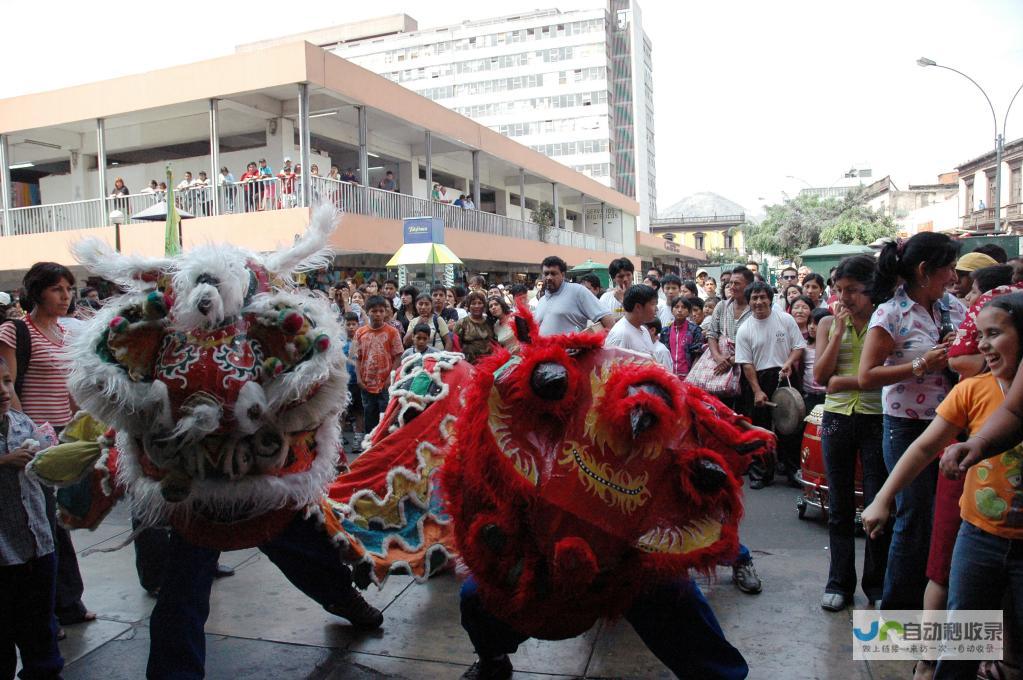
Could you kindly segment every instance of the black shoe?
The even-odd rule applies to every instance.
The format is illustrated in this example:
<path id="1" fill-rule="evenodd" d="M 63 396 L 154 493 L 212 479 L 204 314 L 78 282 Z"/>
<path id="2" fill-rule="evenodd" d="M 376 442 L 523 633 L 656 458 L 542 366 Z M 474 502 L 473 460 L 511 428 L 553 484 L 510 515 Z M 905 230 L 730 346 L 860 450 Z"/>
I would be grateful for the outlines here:
<path id="1" fill-rule="evenodd" d="M 346 619 L 356 628 L 364 630 L 373 630 L 381 627 L 383 620 L 382 612 L 368 603 L 357 591 L 352 590 L 345 600 L 325 607 L 329 613 Z"/>
<path id="2" fill-rule="evenodd" d="M 761 593 L 762 588 L 762 582 L 754 568 L 752 560 L 748 560 L 733 565 L 733 581 L 742 592 L 753 594 Z"/>
<path id="3" fill-rule="evenodd" d="M 751 479 L 749 483 L 749 488 L 756 490 L 763 489 L 765 485 L 763 480 L 759 479 Z"/>
<path id="4" fill-rule="evenodd" d="M 500 660 L 480 660 L 476 662 L 461 676 L 462 680 L 508 680 L 512 677 L 513 671 L 513 667 L 507 656 L 503 656 Z"/>
<path id="5" fill-rule="evenodd" d="M 235 570 L 225 565 L 218 563 L 216 566 L 214 573 L 214 578 L 221 578 L 230 577 L 235 575 Z"/>

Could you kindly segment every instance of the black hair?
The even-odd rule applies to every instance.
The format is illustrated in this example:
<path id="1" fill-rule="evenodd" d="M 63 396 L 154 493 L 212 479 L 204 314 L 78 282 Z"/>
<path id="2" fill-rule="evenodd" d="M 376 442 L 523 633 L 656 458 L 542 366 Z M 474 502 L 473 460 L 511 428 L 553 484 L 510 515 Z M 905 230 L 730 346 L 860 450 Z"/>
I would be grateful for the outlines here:
<path id="1" fill-rule="evenodd" d="M 660 279 L 662 276 L 662 271 L 660 268 L 656 267 L 652 267 L 647 270 L 656 272 L 656 278 Z"/>
<path id="2" fill-rule="evenodd" d="M 387 307 L 391 304 L 382 296 L 378 295 L 372 295 L 366 302 L 365 309 L 369 311 L 377 307 Z"/>
<path id="3" fill-rule="evenodd" d="M 529 288 L 523 284 L 519 283 L 518 284 L 514 284 L 510 287 L 509 291 L 513 297 L 524 294 L 528 294 Z M 599 277 L 598 279 L 598 288 L 599 286 Z"/>
<path id="4" fill-rule="evenodd" d="M 681 287 L 683 281 L 676 275 L 672 274 L 668 274 L 661 278 L 660 281 L 662 287 L 669 284 L 673 284 Z"/>
<path id="5" fill-rule="evenodd" d="M 821 319 L 832 316 L 832 312 L 827 308 L 818 308 L 813 310 L 812 309 L 810 320 L 807 324 L 812 323 L 819 326 Z M 807 344 L 811 346 L 815 344 L 815 337 L 809 336 L 806 340 Z"/>
<path id="6" fill-rule="evenodd" d="M 476 284 L 481 287 L 486 285 L 486 280 L 483 276 L 479 275 L 473 275 L 469 280 L 470 284 Z"/>
<path id="7" fill-rule="evenodd" d="M 802 286 L 805 292 L 805 287 L 808 281 L 813 281 L 817 282 L 821 289 L 823 295 L 826 285 L 824 278 L 819 273 L 811 272 L 805 277 L 803 281 Z"/>
<path id="8" fill-rule="evenodd" d="M 876 261 L 872 256 L 864 255 L 856 255 L 842 259 L 836 268 L 832 277 L 833 283 L 843 278 L 850 278 L 865 285 L 868 295 L 873 284 L 877 269 Z"/>
<path id="9" fill-rule="evenodd" d="M 601 282 L 598 276 L 592 273 L 590 274 L 586 274 L 580 277 L 577 282 L 581 283 L 585 282 L 595 289 L 599 291 L 601 288 Z"/>
<path id="10" fill-rule="evenodd" d="M 791 271 L 797 273 L 798 275 L 798 269 L 795 267 L 791 265 L 782 268 L 780 272 L 782 274 L 787 271 Z"/>
<path id="11" fill-rule="evenodd" d="M 432 297 L 429 295 L 424 293 L 414 296 L 413 307 L 417 306 L 419 301 L 425 301 L 429 303 L 432 310 L 433 302 Z"/>
<path id="12" fill-rule="evenodd" d="M 446 295 L 447 288 L 440 284 L 434 284 L 430 289 L 431 294 L 438 292 L 444 292 Z"/>
<path id="13" fill-rule="evenodd" d="M 1000 264 L 982 268 L 973 272 L 972 277 L 974 283 L 981 293 L 985 293 L 999 286 L 1008 285 L 1012 282 L 1013 270 L 1012 266 L 1005 264 Z"/>
<path id="14" fill-rule="evenodd" d="M 353 312 L 346 312 L 343 316 L 343 320 L 347 322 L 348 321 L 352 321 L 359 322 L 359 317 L 357 313 Z"/>
<path id="15" fill-rule="evenodd" d="M 793 305 L 797 302 L 803 302 L 810 308 L 811 314 L 816 307 L 813 302 L 807 295 L 801 295 L 790 302 L 786 302 L 786 311 L 791 315 L 791 310 Z"/>
<path id="16" fill-rule="evenodd" d="M 413 328 L 413 336 L 419 333 L 424 333 L 430 336 L 432 331 L 431 327 L 427 324 L 423 323 L 417 323 Z"/>
<path id="17" fill-rule="evenodd" d="M 48 288 L 59 283 L 64 278 L 72 288 L 75 284 L 75 277 L 66 266 L 53 262 L 36 262 L 30 269 L 23 278 L 23 286 L 25 290 L 25 295 L 22 299 L 22 308 L 27 312 L 31 312 L 37 304 L 41 303 L 43 292 Z"/>
<path id="18" fill-rule="evenodd" d="M 893 296 L 897 283 L 900 278 L 909 285 L 916 283 L 916 269 L 920 264 L 924 264 L 926 272 L 932 272 L 949 266 L 957 260 L 960 244 L 945 234 L 934 232 L 920 232 L 901 244 L 891 240 L 883 247 L 878 258 L 878 267 L 872 291 L 873 300 L 875 304 L 883 303 Z"/>
<path id="19" fill-rule="evenodd" d="M 396 288 L 398 288 L 398 281 L 394 279 L 385 279 L 381 285 L 381 286 L 390 284 L 392 285 Z"/>
<path id="20" fill-rule="evenodd" d="M 557 267 L 563 273 L 567 271 L 567 264 L 561 257 L 551 255 L 545 258 L 541 263 L 541 267 Z"/>
<path id="21" fill-rule="evenodd" d="M 90 293 L 94 292 L 98 292 L 96 288 L 91 286 L 87 286 L 81 289 L 80 296 L 83 298 L 87 297 Z"/>
<path id="22" fill-rule="evenodd" d="M 721 302 L 721 298 L 717 296 L 711 296 L 703 301 L 704 306 L 709 303 L 716 305 Z"/>
<path id="23" fill-rule="evenodd" d="M 660 319 L 655 317 L 652 321 L 644 323 L 645 327 L 654 329 L 659 335 L 663 329 L 663 325 Z"/>
<path id="24" fill-rule="evenodd" d="M 1001 247 L 992 243 L 979 246 L 972 251 L 973 252 L 984 254 L 990 257 L 1000 264 L 1006 264 L 1008 260 L 1007 252 Z"/>
<path id="25" fill-rule="evenodd" d="M 450 288 L 456 298 L 465 298 L 467 292 L 464 286 L 459 285 L 455 285 Z"/>
<path id="26" fill-rule="evenodd" d="M 410 295 L 414 301 L 418 298 L 419 294 L 419 289 L 414 286 L 410 285 L 406 285 L 399 290 L 399 296 L 406 295 Z"/>
<path id="27" fill-rule="evenodd" d="M 691 292 L 695 296 L 699 297 L 699 289 L 695 281 L 691 280 L 687 280 L 681 283 L 683 288 Z"/>
<path id="28" fill-rule="evenodd" d="M 490 303 L 495 301 L 501 306 L 503 313 L 507 314 L 511 314 L 511 309 L 507 302 L 501 297 L 495 296 L 490 296 L 487 300 L 486 307 L 486 311 L 489 316 L 489 311 Z"/>
<path id="29" fill-rule="evenodd" d="M 758 292 L 765 292 L 769 298 L 773 297 L 773 289 L 764 282 L 756 281 L 747 286 L 744 291 L 744 296 L 748 304 L 749 303 L 753 295 Z"/>
<path id="30" fill-rule="evenodd" d="M 617 258 L 611 261 L 608 267 L 609 275 L 612 279 L 621 271 L 625 271 L 633 273 L 635 272 L 635 268 L 632 262 L 628 259 L 623 257 L 624 258 Z"/>
<path id="31" fill-rule="evenodd" d="M 657 298 L 657 292 L 652 288 L 643 284 L 633 285 L 626 290 L 623 299 L 623 309 L 627 312 L 632 312 L 636 305 L 644 305 Z"/>
<path id="32" fill-rule="evenodd" d="M 802 288 L 799 284 L 792 283 L 783 285 L 782 294 L 785 299 L 786 308 L 788 304 L 788 292 L 792 287 L 796 288 L 799 292 L 799 297 L 803 297 L 803 292 Z"/>
<path id="33" fill-rule="evenodd" d="M 989 301 L 984 305 L 983 309 L 992 308 L 1000 309 L 1008 314 L 1011 318 L 1019 340 L 1019 350 L 1017 358 L 1017 364 L 1023 359 L 1023 293 L 1013 293 L 995 297 Z"/>
<path id="34" fill-rule="evenodd" d="M 738 275 L 742 277 L 749 284 L 753 283 L 755 279 L 755 275 L 751 270 L 744 266 L 738 266 L 732 270 L 731 275 L 733 276 Z"/>
<path id="35" fill-rule="evenodd" d="M 659 279 L 650 277 L 646 277 L 650 282 L 648 285 L 656 291 L 660 290 L 661 284 Z"/>
<path id="36" fill-rule="evenodd" d="M 673 301 L 672 302 L 671 307 L 674 308 L 675 306 L 680 304 L 685 306 L 691 313 L 693 304 L 690 299 L 680 296 Z"/>

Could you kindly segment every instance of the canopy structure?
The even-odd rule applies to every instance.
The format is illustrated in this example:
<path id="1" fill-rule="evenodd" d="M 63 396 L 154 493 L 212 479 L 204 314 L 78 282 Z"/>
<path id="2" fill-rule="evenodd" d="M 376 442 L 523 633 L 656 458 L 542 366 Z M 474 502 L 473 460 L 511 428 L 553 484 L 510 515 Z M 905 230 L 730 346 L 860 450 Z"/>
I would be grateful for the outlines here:
<path id="1" fill-rule="evenodd" d="M 387 262 L 386 267 L 422 265 L 435 265 L 462 264 L 461 260 L 443 243 L 407 243 L 402 245 L 392 258 Z"/>
<path id="2" fill-rule="evenodd" d="M 850 256 L 875 252 L 869 245 L 856 245 L 835 243 L 831 245 L 812 248 L 802 252 L 800 256 L 803 264 L 810 267 L 813 271 L 820 273 L 826 277 L 830 269 L 835 266 L 843 259 Z"/>
<path id="3" fill-rule="evenodd" d="M 602 287 L 609 287 L 609 279 L 608 266 L 594 261 L 588 258 L 586 261 L 568 270 L 567 273 L 576 277 L 591 273 L 596 275 L 600 279 Z"/>
<path id="4" fill-rule="evenodd" d="M 145 209 L 130 216 L 131 220 L 156 221 L 166 221 L 167 217 L 168 206 L 167 201 L 161 201 Z M 195 217 L 191 213 L 177 208 L 177 214 L 180 219 L 190 219 Z"/>

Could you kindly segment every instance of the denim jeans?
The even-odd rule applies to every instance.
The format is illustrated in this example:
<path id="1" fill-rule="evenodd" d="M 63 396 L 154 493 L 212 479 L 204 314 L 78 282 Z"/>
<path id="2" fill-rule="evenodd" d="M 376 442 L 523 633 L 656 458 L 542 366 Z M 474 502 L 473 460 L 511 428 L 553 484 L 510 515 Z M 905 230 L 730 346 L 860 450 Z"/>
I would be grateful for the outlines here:
<path id="1" fill-rule="evenodd" d="M 0 678 L 14 678 L 16 663 L 15 647 L 20 651 L 23 667 L 19 677 L 28 680 L 59 678 L 64 663 L 57 645 L 57 624 L 54 613 L 57 568 L 55 552 L 19 565 L 0 566 Z"/>
<path id="2" fill-rule="evenodd" d="M 361 390 L 361 397 L 364 416 L 364 433 L 369 434 L 372 430 L 379 422 L 381 414 L 386 410 L 389 391 L 384 389 L 378 393 L 372 393 L 365 390 Z"/>
<path id="3" fill-rule="evenodd" d="M 1010 540 L 987 532 L 963 520 L 956 539 L 949 582 L 948 610 L 999 610 L 1003 608 L 1003 598 L 1007 590 L 1012 600 L 1011 617 L 1003 620 L 1003 630 L 1013 630 L 1017 637 L 1023 629 L 1023 540 Z M 972 680 L 976 677 L 977 661 L 945 660 L 939 662 L 934 680 L 965 679 Z"/>
<path id="4" fill-rule="evenodd" d="M 881 415 L 852 414 L 846 415 L 825 411 L 822 419 L 821 436 L 829 493 L 830 508 L 828 514 L 830 558 L 829 578 L 824 592 L 841 594 L 851 598 L 856 589 L 855 538 L 855 472 L 857 454 L 860 458 L 863 475 L 863 493 L 865 506 L 871 503 L 887 478 L 887 471 L 882 451 L 883 419 Z M 862 582 L 862 589 L 871 602 L 881 599 L 891 537 L 890 527 L 876 539 L 866 538 Z"/>
<path id="5" fill-rule="evenodd" d="M 909 485 L 896 495 L 896 510 L 881 605 L 884 610 L 921 609 L 927 580 L 926 569 L 933 518 L 933 506 L 936 487 L 938 460 L 930 463 Z M 905 418 L 884 415 L 883 456 L 889 474 L 911 443 L 924 431 L 931 421 Z"/>
<path id="6" fill-rule="evenodd" d="M 147 669 L 147 679 L 196 680 L 204 677 L 205 655 L 204 626 L 209 614 L 209 598 L 219 551 L 190 544 L 176 532 L 172 530 L 162 586 L 150 620 L 150 653 Z M 315 518 L 303 519 L 299 511 L 281 534 L 258 547 L 295 587 L 324 607 L 342 602 L 352 592 L 351 572 L 342 562 L 337 548 Z"/>
<path id="7" fill-rule="evenodd" d="M 625 616 L 651 652 L 678 677 L 706 680 L 728 680 L 746 678 L 749 669 L 741 654 L 726 639 L 710 607 L 699 588 L 693 581 L 684 579 L 655 586 L 637 598 Z M 515 652 L 519 645 L 528 638 L 485 609 L 474 580 L 470 578 L 463 585 L 461 592 L 461 622 L 481 659 L 491 659 Z"/>

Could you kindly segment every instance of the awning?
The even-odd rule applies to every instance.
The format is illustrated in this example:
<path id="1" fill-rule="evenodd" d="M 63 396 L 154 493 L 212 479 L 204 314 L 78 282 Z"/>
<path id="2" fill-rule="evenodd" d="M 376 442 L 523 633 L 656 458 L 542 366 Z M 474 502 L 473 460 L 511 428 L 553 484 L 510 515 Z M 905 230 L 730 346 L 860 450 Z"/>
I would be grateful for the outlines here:
<path id="1" fill-rule="evenodd" d="M 445 244 L 425 243 L 403 244 L 392 258 L 387 262 L 386 267 L 432 264 L 442 265 L 463 263 Z"/>

